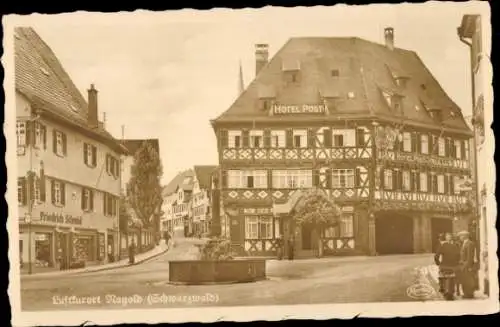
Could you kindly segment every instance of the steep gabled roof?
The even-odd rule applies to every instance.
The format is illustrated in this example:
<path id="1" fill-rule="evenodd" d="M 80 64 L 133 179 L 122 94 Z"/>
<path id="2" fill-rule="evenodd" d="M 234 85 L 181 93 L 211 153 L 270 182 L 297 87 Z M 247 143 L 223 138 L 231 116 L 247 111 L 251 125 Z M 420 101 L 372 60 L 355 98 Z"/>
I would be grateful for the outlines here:
<path id="1" fill-rule="evenodd" d="M 191 177 L 191 179 L 195 176 L 193 171 L 194 170 L 190 169 L 179 173 L 164 187 L 162 193 L 164 197 L 165 197 L 173 193 L 175 193 L 179 186 L 185 187 L 184 183 L 183 183 L 186 177 Z"/>
<path id="2" fill-rule="evenodd" d="M 25 96 L 38 113 L 71 125 L 92 137 L 105 142 L 119 152 L 127 152 L 112 135 L 107 132 L 101 122 L 95 127 L 89 126 L 87 118 L 88 108 L 87 103 L 51 49 L 31 27 L 17 27 L 14 32 L 15 36 L 15 81 L 16 91 Z"/>
<path id="3" fill-rule="evenodd" d="M 157 139 L 125 139 L 127 140 L 122 140 L 122 145 L 127 148 L 127 149 L 131 155 L 134 155 L 144 142 L 148 142 L 158 153 L 159 155 L 159 140 Z"/>
<path id="4" fill-rule="evenodd" d="M 200 189 L 204 189 L 207 190 L 209 189 L 211 185 L 211 181 L 212 173 L 216 170 L 217 166 L 213 165 L 197 165 L 199 166 L 194 166 L 194 170 L 199 184 Z"/>
<path id="5" fill-rule="evenodd" d="M 383 90 L 402 95 L 405 121 L 429 125 L 440 125 L 421 107 L 423 102 L 427 107 L 442 110 L 443 125 L 466 132 L 471 132 L 463 120 L 462 111 L 448 96 L 415 52 L 397 48 L 392 50 L 383 45 L 357 38 L 313 37 L 300 37 L 290 39 L 275 55 L 256 77 L 248 87 L 227 110 L 211 123 L 215 124 L 226 122 L 294 121 L 313 120 L 322 121 L 361 116 L 394 119 L 395 114 L 387 104 L 382 94 Z M 337 94 L 335 108 L 326 116 L 304 114 L 291 116 L 271 116 L 268 110 L 262 110 L 259 106 L 259 99 L 265 89 L 268 94 L 270 89 L 274 92 L 276 103 L 289 105 L 318 104 L 322 101 L 321 94 Z M 290 85 L 284 78 L 283 65 L 288 62 L 300 62 L 300 82 Z M 405 88 L 399 88 L 395 80 L 397 76 L 407 78 Z M 332 70 L 338 71 L 338 76 L 332 76 Z"/>

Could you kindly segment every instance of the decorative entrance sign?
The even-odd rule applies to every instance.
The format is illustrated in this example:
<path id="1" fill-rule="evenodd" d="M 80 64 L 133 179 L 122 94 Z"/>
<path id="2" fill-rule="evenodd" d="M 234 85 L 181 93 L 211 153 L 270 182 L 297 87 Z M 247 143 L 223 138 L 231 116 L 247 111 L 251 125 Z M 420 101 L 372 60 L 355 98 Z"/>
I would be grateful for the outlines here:
<path id="1" fill-rule="evenodd" d="M 43 222 L 49 222 L 61 224 L 82 225 L 82 218 L 81 216 L 77 216 L 65 215 L 57 213 L 50 213 L 40 212 L 40 220 Z"/>
<path id="2" fill-rule="evenodd" d="M 281 115 L 294 114 L 325 114 L 328 110 L 327 104 L 314 104 L 292 105 L 288 105 L 276 104 L 272 106 L 272 110 L 273 114 Z"/>

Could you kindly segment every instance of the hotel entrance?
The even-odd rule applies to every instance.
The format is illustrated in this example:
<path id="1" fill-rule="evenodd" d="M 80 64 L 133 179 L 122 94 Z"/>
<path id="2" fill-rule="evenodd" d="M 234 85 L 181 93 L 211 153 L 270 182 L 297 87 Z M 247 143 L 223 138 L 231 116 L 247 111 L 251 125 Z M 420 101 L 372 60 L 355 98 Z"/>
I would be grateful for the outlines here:
<path id="1" fill-rule="evenodd" d="M 382 212 L 377 214 L 376 218 L 375 233 L 376 252 L 381 255 L 388 254 L 409 254 L 414 253 L 413 240 L 413 220 L 411 217 L 398 212 Z"/>

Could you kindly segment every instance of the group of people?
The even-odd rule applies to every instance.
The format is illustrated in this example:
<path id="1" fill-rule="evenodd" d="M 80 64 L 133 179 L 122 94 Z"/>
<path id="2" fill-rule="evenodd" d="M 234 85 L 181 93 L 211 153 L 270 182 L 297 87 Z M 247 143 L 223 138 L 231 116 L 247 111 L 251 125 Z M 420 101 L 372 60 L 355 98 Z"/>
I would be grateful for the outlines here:
<path id="1" fill-rule="evenodd" d="M 463 294 L 462 298 L 473 298 L 475 291 L 479 289 L 477 272 L 478 273 L 479 264 L 476 260 L 476 244 L 470 239 L 469 232 L 463 231 L 454 236 L 451 232 L 440 236 L 440 244 L 435 254 L 434 260 L 439 269 L 439 282 L 440 292 L 444 294 L 447 300 L 453 300 L 455 295 L 460 295 L 460 287 Z"/>

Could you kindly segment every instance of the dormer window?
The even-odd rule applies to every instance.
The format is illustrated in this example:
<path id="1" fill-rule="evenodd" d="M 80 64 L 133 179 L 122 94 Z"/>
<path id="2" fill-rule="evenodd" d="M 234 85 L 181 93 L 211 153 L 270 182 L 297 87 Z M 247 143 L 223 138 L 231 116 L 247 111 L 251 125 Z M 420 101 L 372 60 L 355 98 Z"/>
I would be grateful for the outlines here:
<path id="1" fill-rule="evenodd" d="M 337 69 L 332 69 L 331 72 L 331 76 L 334 77 L 339 77 L 339 70 Z"/>
<path id="2" fill-rule="evenodd" d="M 263 111 L 269 111 L 276 97 L 276 93 L 275 90 L 273 86 L 271 86 L 263 85 L 259 87 L 258 93 L 259 109 Z"/>
<path id="3" fill-rule="evenodd" d="M 228 147 L 231 148 L 240 148 L 242 145 L 242 132 L 240 131 L 229 131 L 228 134 Z"/>
<path id="4" fill-rule="evenodd" d="M 300 61 L 296 60 L 283 60 L 282 65 L 282 71 L 284 75 L 285 81 L 288 83 L 296 83 L 300 82 Z"/>
<path id="5" fill-rule="evenodd" d="M 386 91 L 382 91 L 383 96 L 389 108 L 390 108 L 396 113 L 401 113 L 402 111 L 402 104 L 403 106 L 402 100 L 402 96 L 398 94 L 396 94 L 390 93 Z"/>
<path id="6" fill-rule="evenodd" d="M 263 131 L 261 130 L 251 130 L 249 134 L 250 136 L 250 147 L 255 148 L 259 148 L 263 147 Z"/>
<path id="7" fill-rule="evenodd" d="M 400 77 L 396 77 L 395 80 L 396 84 L 401 88 L 405 88 L 407 83 L 408 79 L 407 77 L 399 76 Z"/>

